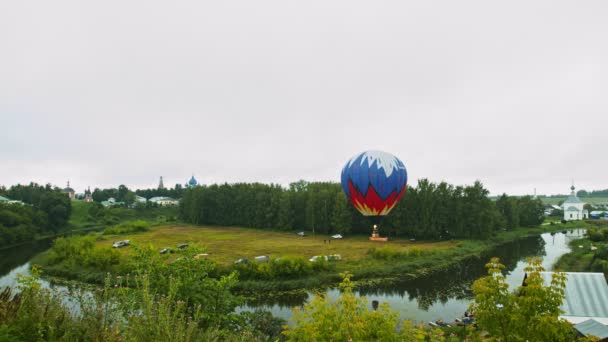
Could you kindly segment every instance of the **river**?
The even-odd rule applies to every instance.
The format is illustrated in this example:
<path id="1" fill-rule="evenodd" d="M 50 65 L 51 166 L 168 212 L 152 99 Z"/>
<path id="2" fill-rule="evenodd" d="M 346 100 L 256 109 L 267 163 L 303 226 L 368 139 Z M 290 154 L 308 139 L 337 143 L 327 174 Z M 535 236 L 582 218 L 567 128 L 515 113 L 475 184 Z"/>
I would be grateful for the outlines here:
<path id="1" fill-rule="evenodd" d="M 568 244 L 572 239 L 582 237 L 584 230 L 574 229 L 557 233 L 548 233 L 503 244 L 479 258 L 472 258 L 449 269 L 411 281 L 394 283 L 358 289 L 355 294 L 368 297 L 370 307 L 373 300 L 390 303 L 392 309 L 398 311 L 401 319 L 407 319 L 419 322 L 426 322 L 439 319 L 446 321 L 452 321 L 463 314 L 472 300 L 471 286 L 474 280 L 487 274 L 484 265 L 493 256 L 499 257 L 505 266 L 505 273 L 507 281 L 512 288 L 520 285 L 523 279 L 525 261 L 528 257 L 537 256 L 543 258 L 543 265 L 546 270 L 551 270 L 554 264 L 560 256 L 570 251 Z M 50 248 L 51 240 L 44 240 L 0 251 L 0 288 L 7 286 L 15 286 L 18 273 L 29 273 L 30 260 L 37 254 Z M 275 316 L 288 319 L 292 316 L 291 307 L 302 305 L 312 294 L 308 293 L 301 296 L 289 296 L 282 298 L 252 302 L 241 307 L 236 311 L 259 309 L 271 311 Z M 340 290 L 330 289 L 326 294 L 332 298 L 337 298 Z M 53 286 L 44 281 L 43 286 Z"/>

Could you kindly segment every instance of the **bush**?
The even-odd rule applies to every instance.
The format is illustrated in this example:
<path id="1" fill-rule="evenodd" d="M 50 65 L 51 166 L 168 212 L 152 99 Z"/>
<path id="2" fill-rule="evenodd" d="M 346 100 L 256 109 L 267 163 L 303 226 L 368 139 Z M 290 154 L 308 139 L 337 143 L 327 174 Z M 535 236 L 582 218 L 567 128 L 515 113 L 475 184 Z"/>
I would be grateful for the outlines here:
<path id="1" fill-rule="evenodd" d="M 280 258 L 272 259 L 267 263 L 260 263 L 256 262 L 244 263 L 234 265 L 234 269 L 239 272 L 239 279 L 262 280 L 287 279 L 293 279 L 308 276 L 316 272 L 332 269 L 330 263 L 323 258 L 319 258 L 316 262 L 311 262 L 300 257 L 282 257 Z"/>
<path id="2" fill-rule="evenodd" d="M 416 247 L 412 247 L 402 252 L 393 249 L 393 248 L 387 246 L 380 248 L 373 248 L 368 250 L 368 254 L 372 256 L 372 258 L 383 260 L 388 260 L 386 261 L 401 259 L 408 257 L 415 257 L 419 256 L 423 254 L 423 252 L 420 248 Z"/>
<path id="3" fill-rule="evenodd" d="M 597 230 L 599 229 L 592 227 L 594 228 L 589 228 L 587 231 L 587 235 L 591 241 L 598 242 L 604 241 L 608 241 L 608 228 L 601 229 Z"/>
<path id="4" fill-rule="evenodd" d="M 400 258 L 406 255 L 405 254 L 397 251 L 392 248 L 388 247 L 383 247 L 381 248 L 372 248 L 368 250 L 368 254 L 372 256 L 372 258 L 384 260 L 392 260 Z"/>
<path id="5" fill-rule="evenodd" d="M 131 221 L 122 223 L 105 229 L 103 235 L 118 234 L 122 234 L 142 232 L 148 231 L 150 228 L 150 224 L 146 221 L 140 220 L 135 221 Z"/>
<path id="6" fill-rule="evenodd" d="M 65 238 L 62 237 L 55 240 L 47 255 L 44 259 L 44 263 L 48 265 L 58 265 L 69 266 L 66 268 L 73 268 L 78 266 L 83 267 L 88 267 L 93 268 L 98 271 L 109 271 L 115 265 L 120 264 L 120 255 L 118 251 L 110 247 L 101 247 L 95 245 L 96 236 L 91 234 L 84 236 L 76 236 Z"/>

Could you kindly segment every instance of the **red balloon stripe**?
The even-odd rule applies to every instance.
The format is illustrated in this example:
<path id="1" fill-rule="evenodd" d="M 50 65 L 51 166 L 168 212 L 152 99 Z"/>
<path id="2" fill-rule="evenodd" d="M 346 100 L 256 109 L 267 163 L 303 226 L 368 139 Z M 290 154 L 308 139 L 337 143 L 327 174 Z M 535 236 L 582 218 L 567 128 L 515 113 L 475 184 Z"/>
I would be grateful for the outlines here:
<path id="1" fill-rule="evenodd" d="M 351 195 L 349 199 L 358 211 L 365 216 L 383 216 L 389 213 L 403 195 L 406 189 L 405 185 L 398 194 L 394 190 L 387 199 L 383 200 L 377 193 L 374 188 L 370 185 L 365 196 L 362 195 L 356 188 L 350 180 L 348 180 L 348 184 Z"/>

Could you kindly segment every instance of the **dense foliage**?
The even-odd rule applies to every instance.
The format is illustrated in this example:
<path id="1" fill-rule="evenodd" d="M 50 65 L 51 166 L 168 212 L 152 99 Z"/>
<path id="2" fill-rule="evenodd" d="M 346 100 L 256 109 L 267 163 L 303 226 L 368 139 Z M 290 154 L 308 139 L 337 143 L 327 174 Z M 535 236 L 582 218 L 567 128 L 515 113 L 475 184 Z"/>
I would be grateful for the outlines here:
<path id="1" fill-rule="evenodd" d="M 589 192 L 585 190 L 580 190 L 577 192 L 577 196 L 580 197 L 608 197 L 608 189 L 603 189 L 605 190 L 594 190 Z"/>
<path id="2" fill-rule="evenodd" d="M 16 185 L 11 187 L 6 193 L 8 197 L 14 200 L 22 201 L 45 213 L 47 217 L 47 227 L 42 227 L 54 231 L 58 230 L 66 225 L 71 215 L 71 202 L 67 195 L 61 192 L 60 188 L 53 188 L 48 184 L 44 186 L 33 183 L 27 185 Z"/>
<path id="3" fill-rule="evenodd" d="M 210 302 L 196 303 L 192 300 L 180 299 L 179 289 L 184 286 L 183 277 L 173 277 L 168 280 L 167 292 L 160 292 L 153 288 L 148 274 L 138 273 L 129 279 L 118 279 L 106 278 L 105 286 L 91 292 L 74 289 L 70 291 L 70 300 L 66 302 L 65 293 L 55 290 L 43 288 L 38 281 L 39 272 L 34 266 L 31 276 L 20 276 L 19 294 L 7 288 L 0 292 L 0 340 L 5 341 L 217 341 L 267 341 L 278 337 L 282 321 L 271 316 L 266 312 L 250 312 L 238 315 L 224 311 L 214 311 L 211 305 L 218 298 L 211 298 Z M 229 289 L 226 283 L 211 289 L 219 296 L 225 295 Z M 212 312 L 217 319 L 211 322 L 207 320 Z"/>
<path id="4" fill-rule="evenodd" d="M 45 231 L 48 226 L 48 218 L 44 213 L 28 205 L 10 204 L 4 204 L 0 203 L 0 247 L 30 240 L 35 236 Z"/>
<path id="5" fill-rule="evenodd" d="M 577 271 L 584 271 L 603 272 L 608 278 L 608 221 L 592 221 L 594 225 L 599 225 L 599 227 L 593 227 L 588 229 L 586 234 L 590 244 L 584 243 L 578 240 L 573 241 L 573 245 L 578 246 L 583 246 L 583 248 L 574 248 L 573 257 L 576 258 L 579 264 L 583 268 Z M 563 257 L 567 259 L 568 255 Z"/>
<path id="6" fill-rule="evenodd" d="M 152 224 L 156 224 L 168 222 L 173 222 L 177 220 L 178 211 L 176 207 L 142 206 L 135 206 L 134 208 L 116 207 L 105 207 L 98 203 L 73 202 L 74 212 L 70 220 L 73 225 L 79 227 L 89 227 L 115 225 L 129 221 L 146 220 Z"/>
<path id="7" fill-rule="evenodd" d="M 251 262 L 236 264 L 234 268 L 239 272 L 239 279 L 258 280 L 293 279 L 309 276 L 317 272 L 325 271 L 331 268 L 330 263 L 322 258 L 320 258 L 314 262 L 310 262 L 304 258 L 294 257 L 282 257 L 280 258 L 274 258 L 267 262 L 260 263 L 256 262 Z"/>
<path id="8" fill-rule="evenodd" d="M 389 303 L 381 303 L 376 310 L 368 310 L 368 302 L 366 298 L 357 297 L 353 292 L 349 273 L 345 273 L 343 281 L 340 286 L 342 290 L 341 296 L 334 301 L 323 295 L 317 295 L 300 309 L 294 309 L 293 326 L 285 326 L 284 334 L 289 341 L 435 341 L 446 341 L 444 334 L 440 329 L 429 330 L 422 326 L 414 327 L 411 321 L 406 321 L 401 324 L 396 311 L 391 310 Z M 447 341 L 460 341 L 455 337 L 448 337 Z"/>
<path id="9" fill-rule="evenodd" d="M 55 233 L 66 226 L 71 213 L 71 203 L 68 197 L 57 188 L 53 188 L 49 185 L 43 186 L 33 183 L 29 185 L 16 185 L 7 190 L 3 188 L 3 194 L 13 200 L 20 201 L 26 204 L 20 204 L 16 203 L 8 204 L 0 203 L 0 247 L 31 240 L 40 235 L 50 234 Z"/>
<path id="10" fill-rule="evenodd" d="M 565 297 L 565 291 L 566 275 L 562 273 L 554 273 L 550 286 L 545 285 L 540 273 L 544 271 L 540 259 L 528 259 L 528 265 L 525 269 L 527 276 L 523 284 L 514 293 L 510 290 L 502 271 L 504 267 L 497 258 L 493 258 L 486 266 L 489 275 L 474 282 L 473 289 L 475 300 L 469 310 L 475 314 L 475 321 L 479 331 L 486 331 L 493 337 L 505 341 L 572 341 L 576 340 L 576 334 L 571 324 L 559 319 L 561 304 Z"/>
<path id="11" fill-rule="evenodd" d="M 124 222 L 120 224 L 106 228 L 103 233 L 104 235 L 117 234 L 122 234 L 142 232 L 148 231 L 150 228 L 150 224 L 146 221 L 140 220 L 132 221 Z"/>
<path id="12" fill-rule="evenodd" d="M 516 197 L 510 197 L 504 194 L 496 200 L 496 206 L 502 216 L 505 220 L 506 226 L 509 230 L 518 227 L 530 227 L 537 226 L 543 222 L 544 218 L 544 207 L 541 201 L 534 199 L 530 196 Z"/>
<path id="13" fill-rule="evenodd" d="M 309 183 L 302 181 L 292 184 L 286 189 L 278 185 L 253 183 L 222 184 L 186 189 L 180 205 L 180 215 L 188 223 L 287 230 L 307 230 L 322 233 L 368 233 L 372 224 L 371 218 L 360 215 L 350 204 L 338 183 Z M 510 229 L 520 226 L 534 226 L 542 222 L 543 207 L 540 200 L 528 197 L 516 198 L 504 196 L 496 203 L 488 198 L 488 191 L 478 182 L 470 186 L 453 186 L 443 182 L 436 184 L 424 179 L 415 187 L 409 188 L 397 206 L 379 223 L 385 235 L 398 235 L 418 238 L 437 239 L 454 237 L 463 238 L 487 238 L 502 228 Z"/>

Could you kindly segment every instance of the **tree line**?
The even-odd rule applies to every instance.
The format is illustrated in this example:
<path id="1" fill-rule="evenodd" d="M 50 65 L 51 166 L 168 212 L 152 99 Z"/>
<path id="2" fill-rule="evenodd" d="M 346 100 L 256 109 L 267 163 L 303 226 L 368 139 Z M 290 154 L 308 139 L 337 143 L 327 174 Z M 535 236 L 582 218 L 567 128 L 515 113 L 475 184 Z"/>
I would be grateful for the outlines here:
<path id="1" fill-rule="evenodd" d="M 577 192 L 577 196 L 580 197 L 608 197 L 608 189 L 603 189 L 605 190 L 594 190 L 589 192 L 585 190 L 580 190 Z"/>
<path id="2" fill-rule="evenodd" d="M 300 181 L 290 184 L 287 188 L 274 184 L 249 183 L 219 184 L 184 190 L 179 209 L 181 218 L 188 223 L 247 227 L 278 230 L 307 230 L 322 234 L 343 233 L 369 234 L 374 218 L 362 216 L 352 207 L 338 183 Z M 379 224 L 383 235 L 428 239 L 465 238 L 487 238 L 500 229 L 513 229 L 520 226 L 536 226 L 543 221 L 543 206 L 540 200 L 529 196 L 521 197 L 502 196 L 496 201 L 490 200 L 488 190 L 479 182 L 466 186 L 454 186 L 444 182 L 434 183 L 422 178 L 415 187 L 408 188 L 403 197 L 390 214 L 380 219 Z"/>
<path id="3" fill-rule="evenodd" d="M 35 183 L 31 183 L 28 185 L 15 185 L 8 189 L 2 188 L 2 195 L 14 200 L 25 202 L 25 205 L 15 204 L 0 204 L 0 246 L 8 245 L 30 240 L 35 236 L 42 234 L 55 233 L 67 224 L 71 214 L 71 203 L 69 197 L 58 188 L 53 187 L 49 184 L 43 186 Z"/>
<path id="4" fill-rule="evenodd" d="M 92 193 L 92 197 L 94 201 L 99 202 L 105 201 L 112 197 L 119 202 L 123 202 L 127 205 L 133 204 L 135 201 L 135 195 L 149 199 L 155 197 L 161 196 L 175 198 L 181 198 L 183 191 L 182 185 L 176 184 L 174 188 L 152 189 L 144 189 L 130 190 L 126 185 L 120 185 L 116 188 L 107 188 L 105 189 L 95 188 Z"/>

